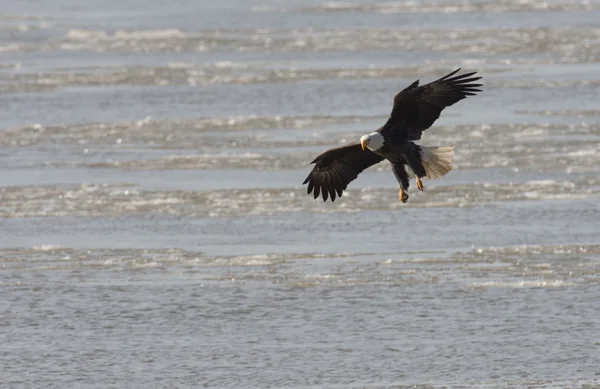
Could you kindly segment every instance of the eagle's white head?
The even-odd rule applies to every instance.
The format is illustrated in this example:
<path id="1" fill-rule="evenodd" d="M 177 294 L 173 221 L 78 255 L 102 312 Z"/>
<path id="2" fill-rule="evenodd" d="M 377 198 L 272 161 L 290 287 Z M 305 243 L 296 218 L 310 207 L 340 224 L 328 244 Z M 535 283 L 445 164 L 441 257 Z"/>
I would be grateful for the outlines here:
<path id="1" fill-rule="evenodd" d="M 383 147 L 384 143 L 384 138 L 379 132 L 375 131 L 373 132 L 362 136 L 360 139 L 361 146 L 363 150 L 367 147 L 372 151 L 376 151 Z"/>

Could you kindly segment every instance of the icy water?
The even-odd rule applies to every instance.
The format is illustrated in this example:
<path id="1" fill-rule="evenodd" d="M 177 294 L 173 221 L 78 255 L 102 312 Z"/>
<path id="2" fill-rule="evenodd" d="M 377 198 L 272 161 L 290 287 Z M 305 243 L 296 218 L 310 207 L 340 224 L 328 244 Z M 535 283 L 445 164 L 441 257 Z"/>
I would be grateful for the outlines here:
<path id="1" fill-rule="evenodd" d="M 488 388 L 592 388 L 600 386 L 600 1 L 471 0 L 348 2 L 262 0 L 177 1 L 3 0 L 0 17 L 0 388 Z M 456 145 L 456 168 L 441 180 L 425 181 L 425 192 L 417 193 L 413 180 L 408 204 L 399 204 L 397 184 L 387 162 L 367 170 L 336 203 L 315 201 L 301 184 L 312 166 L 307 163 L 325 149 L 353 141 L 381 125 L 389 114 L 394 94 L 414 81 L 429 82 L 459 67 L 483 76 L 484 91 L 447 109 L 420 142 L 425 145 Z"/>

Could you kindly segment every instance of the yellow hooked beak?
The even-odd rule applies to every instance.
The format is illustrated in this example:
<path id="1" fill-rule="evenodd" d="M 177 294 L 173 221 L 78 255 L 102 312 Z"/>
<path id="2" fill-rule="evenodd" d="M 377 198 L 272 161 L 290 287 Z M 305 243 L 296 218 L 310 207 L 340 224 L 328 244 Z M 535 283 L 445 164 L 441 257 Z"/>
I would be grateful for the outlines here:
<path id="1" fill-rule="evenodd" d="M 361 140 L 361 147 L 364 152 L 365 146 L 365 140 Z"/>

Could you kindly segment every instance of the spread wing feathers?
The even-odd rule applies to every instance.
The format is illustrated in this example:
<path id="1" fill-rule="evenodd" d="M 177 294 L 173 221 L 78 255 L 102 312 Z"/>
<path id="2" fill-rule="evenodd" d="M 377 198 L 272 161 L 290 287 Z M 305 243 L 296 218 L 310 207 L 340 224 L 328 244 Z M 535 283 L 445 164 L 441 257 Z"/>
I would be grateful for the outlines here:
<path id="1" fill-rule="evenodd" d="M 335 202 L 336 196 L 341 197 L 348 184 L 356 178 L 362 171 L 375 164 L 381 162 L 384 158 L 374 153 L 367 149 L 362 150 L 360 144 L 354 144 L 328 150 L 320 155 L 312 161 L 315 165 L 303 183 L 303 185 L 308 183 L 307 192 L 309 194 L 314 191 L 314 198 L 317 199 L 321 193 L 323 201 L 327 201 L 328 197 Z"/>
<path id="2" fill-rule="evenodd" d="M 402 129 L 407 140 L 420 140 L 422 132 L 431 126 L 439 117 L 443 109 L 482 90 L 477 88 L 483 84 L 473 84 L 482 77 L 472 77 L 476 72 L 468 73 L 452 77 L 460 68 L 435 81 L 418 87 L 419 79 L 398 93 L 394 98 L 394 104 L 388 124 L 393 128 Z"/>

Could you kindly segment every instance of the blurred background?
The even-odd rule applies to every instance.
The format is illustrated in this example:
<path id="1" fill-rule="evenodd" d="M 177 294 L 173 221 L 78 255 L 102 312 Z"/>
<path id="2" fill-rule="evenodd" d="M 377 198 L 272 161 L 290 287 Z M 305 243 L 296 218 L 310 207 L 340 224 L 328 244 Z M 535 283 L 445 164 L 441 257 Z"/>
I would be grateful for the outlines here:
<path id="1" fill-rule="evenodd" d="M 600 1 L 456 0 L 367 1 L 277 0 L 165 1 L 3 0 L 0 15 L 0 362 L 2 387 L 139 388 L 159 387 L 270 388 L 396 388 L 414 385 L 425 388 L 590 388 L 600 384 L 600 202 Z M 393 95 L 417 79 L 426 84 L 459 67 L 483 76 L 483 92 L 446 109 L 420 142 L 426 146 L 456 144 L 455 170 L 440 180 L 424 181 L 425 192 L 417 192 L 413 180 L 408 204 L 398 202 L 398 186 L 387 162 L 365 171 L 334 204 L 311 198 L 301 184 L 312 167 L 309 162 L 324 150 L 354 141 L 382 125 L 391 111 Z"/>

